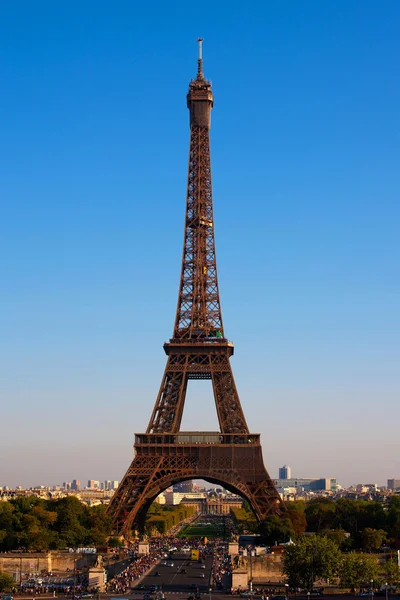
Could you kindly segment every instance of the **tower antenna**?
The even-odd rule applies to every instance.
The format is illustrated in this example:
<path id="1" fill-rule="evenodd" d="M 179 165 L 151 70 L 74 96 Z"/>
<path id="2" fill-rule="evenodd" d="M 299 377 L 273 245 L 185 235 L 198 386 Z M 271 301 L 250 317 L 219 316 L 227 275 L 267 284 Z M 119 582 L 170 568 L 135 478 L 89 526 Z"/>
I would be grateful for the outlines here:
<path id="1" fill-rule="evenodd" d="M 198 38 L 198 68 L 197 79 L 203 79 L 204 77 L 203 71 L 203 67 L 202 50 L 203 38 Z"/>

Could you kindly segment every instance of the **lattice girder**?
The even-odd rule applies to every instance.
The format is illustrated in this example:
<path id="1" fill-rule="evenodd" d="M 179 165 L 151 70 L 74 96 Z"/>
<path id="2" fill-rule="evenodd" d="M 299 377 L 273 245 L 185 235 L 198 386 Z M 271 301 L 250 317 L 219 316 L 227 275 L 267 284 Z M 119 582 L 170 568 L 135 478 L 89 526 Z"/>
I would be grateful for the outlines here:
<path id="1" fill-rule="evenodd" d="M 182 454 L 182 446 L 164 446 L 161 455 L 157 453 L 159 446 L 147 446 L 145 454 L 137 454 L 132 463 L 120 487 L 113 498 L 110 507 L 113 511 L 115 522 L 120 531 L 127 536 L 134 522 L 139 528 L 143 526 L 145 514 L 156 496 L 175 483 L 187 479 L 203 479 L 217 483 L 240 495 L 248 501 L 258 520 L 265 519 L 270 513 L 278 513 L 280 509 L 280 498 L 263 464 L 261 447 L 257 445 L 248 446 L 228 445 L 220 445 L 183 448 L 186 454 Z M 129 501 L 125 497 L 121 499 L 122 494 L 127 494 Z M 143 452 L 143 448 L 137 448 L 136 452 Z"/>
<path id="2" fill-rule="evenodd" d="M 260 444 L 253 443 L 243 412 L 230 364 L 230 358 L 233 354 L 233 344 L 225 338 L 221 310 L 216 259 L 210 152 L 210 118 L 213 101 L 211 85 L 204 77 L 200 58 L 197 78 L 190 82 L 187 103 L 190 113 L 190 142 L 183 254 L 176 315 L 172 340 L 163 345 L 167 356 L 167 363 L 153 411 L 145 434 L 162 441 L 135 445 L 135 457 L 112 500 L 108 509 L 118 530 L 128 535 L 133 525 L 143 526 L 144 517 L 153 499 L 162 491 L 174 483 L 187 479 L 201 478 L 217 482 L 238 493 L 248 500 L 258 519 L 262 519 L 272 512 L 278 512 L 281 505 L 279 495 L 263 464 Z M 213 442 L 212 446 L 189 446 L 163 442 L 164 434 L 168 437 L 180 431 L 188 382 L 192 379 L 211 379 L 220 429 L 221 444 Z M 244 445 L 236 443 L 240 438 Z"/>

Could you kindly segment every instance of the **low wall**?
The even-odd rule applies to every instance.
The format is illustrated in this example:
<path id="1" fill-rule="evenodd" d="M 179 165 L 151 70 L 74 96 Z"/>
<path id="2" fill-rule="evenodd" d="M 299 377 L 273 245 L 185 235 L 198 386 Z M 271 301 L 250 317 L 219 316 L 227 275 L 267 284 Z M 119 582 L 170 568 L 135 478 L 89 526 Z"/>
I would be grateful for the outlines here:
<path id="1" fill-rule="evenodd" d="M 282 570 L 282 556 L 280 555 L 265 554 L 261 556 L 251 558 L 251 566 L 249 557 L 245 557 L 241 556 L 233 559 L 234 569 L 246 569 L 249 579 L 252 575 L 253 583 L 257 584 L 266 583 L 279 583 L 283 579 Z"/>
<path id="2" fill-rule="evenodd" d="M 17 582 L 19 581 L 20 573 L 24 575 L 30 573 L 40 573 L 43 571 L 56 573 L 59 572 L 64 573 L 68 570 L 72 572 L 74 568 L 74 553 L 51 551 L 53 552 L 31 553 L 0 553 L 0 571 L 8 573 L 14 577 Z M 97 555 L 80 554 L 76 554 L 76 569 L 84 569 L 93 566 L 97 560 Z"/>

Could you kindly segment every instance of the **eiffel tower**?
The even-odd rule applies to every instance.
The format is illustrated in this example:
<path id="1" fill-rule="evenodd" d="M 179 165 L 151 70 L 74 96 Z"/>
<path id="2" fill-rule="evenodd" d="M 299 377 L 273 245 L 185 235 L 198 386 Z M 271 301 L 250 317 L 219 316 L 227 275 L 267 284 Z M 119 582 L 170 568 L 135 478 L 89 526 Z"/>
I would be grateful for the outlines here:
<path id="1" fill-rule="evenodd" d="M 225 337 L 220 304 L 215 248 L 210 151 L 210 120 L 213 98 L 211 83 L 203 76 L 202 39 L 198 39 L 198 76 L 190 82 L 187 97 L 187 104 L 190 114 L 190 144 L 184 244 L 178 302 L 173 337 L 164 346 L 167 362 L 157 399 L 146 432 L 135 435 L 135 455 L 107 510 L 113 519 L 116 531 L 128 537 L 132 528 L 143 531 L 146 512 L 157 495 L 173 484 L 190 479 L 202 479 L 219 484 L 247 500 L 259 521 L 281 510 L 280 497 L 263 463 L 260 435 L 250 433 L 243 413 L 230 364 L 235 346 Z M 188 382 L 192 379 L 202 380 L 211 378 L 220 430 L 219 432 L 182 432 L 180 428 Z"/>

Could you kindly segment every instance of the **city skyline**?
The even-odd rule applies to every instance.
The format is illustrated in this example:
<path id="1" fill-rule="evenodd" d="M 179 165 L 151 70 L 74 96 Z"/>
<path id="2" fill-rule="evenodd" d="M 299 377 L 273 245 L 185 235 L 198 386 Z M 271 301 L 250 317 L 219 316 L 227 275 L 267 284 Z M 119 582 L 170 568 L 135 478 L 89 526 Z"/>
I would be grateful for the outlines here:
<path id="1" fill-rule="evenodd" d="M 110 472 L 120 481 L 132 453 L 133 433 L 145 431 L 164 367 L 163 342 L 171 335 L 179 279 L 188 149 L 186 94 L 188 81 L 196 75 L 196 37 L 204 36 L 204 72 L 213 82 L 215 98 L 211 135 L 217 249 L 223 317 L 227 337 L 236 343 L 232 363 L 243 408 L 251 431 L 261 433 L 264 460 L 271 477 L 286 463 L 301 477 L 334 477 L 345 486 L 353 480 L 383 482 L 400 474 L 397 437 L 400 350 L 398 242 L 398 112 L 400 85 L 395 76 L 399 51 L 400 7 L 393 1 L 379 7 L 369 0 L 360 7 L 328 2 L 321 6 L 256 4 L 251 12 L 231 3 L 214 7 L 211 18 L 180 2 L 171 12 L 158 3 L 158 11 L 117 2 L 111 11 L 90 2 L 81 10 L 44 3 L 45 13 L 29 6 L 0 6 L 3 93 L 0 104 L 5 120 L 0 149 L 2 164 L 1 283 L 0 395 L 4 405 L 0 428 L 0 482 L 11 485 L 36 483 L 72 479 L 89 472 L 101 481 Z M 217 421 L 210 382 L 191 382 L 181 429 L 216 431 Z"/>
<path id="2" fill-rule="evenodd" d="M 74 491 L 89 489 L 99 489 L 100 491 L 106 489 L 116 489 L 120 480 L 116 480 L 100 479 L 96 480 L 92 479 L 69 479 L 62 478 L 62 482 L 47 481 L 46 483 L 36 483 L 28 485 L 20 483 L 11 486 L 5 481 L 0 481 L 0 489 L 5 488 L 15 489 L 19 487 L 23 489 L 33 489 L 42 487 L 47 488 L 59 488 Z M 390 477 L 382 478 L 376 481 L 368 479 L 366 480 L 360 480 L 355 476 L 351 482 L 345 485 L 335 477 L 334 478 L 338 485 L 346 489 L 353 486 L 362 485 L 376 485 L 381 488 L 386 488 L 394 490 L 395 488 L 400 487 L 400 478 L 391 476 Z M 272 472 L 270 474 L 273 480 L 285 479 L 281 474 L 282 469 L 289 469 L 287 480 L 301 480 L 306 479 L 313 480 L 332 479 L 331 475 L 327 475 L 322 473 L 317 475 L 306 473 L 293 473 L 290 465 L 285 464 L 284 467 L 279 467 L 276 473 Z M 221 487 L 221 485 L 202 480 L 193 479 L 189 481 L 197 485 L 213 487 Z M 79 488 L 73 487 L 75 481 L 79 484 Z M 98 484 L 92 487 L 89 484 L 90 482 Z M 107 487 L 105 484 L 111 484 Z"/>

